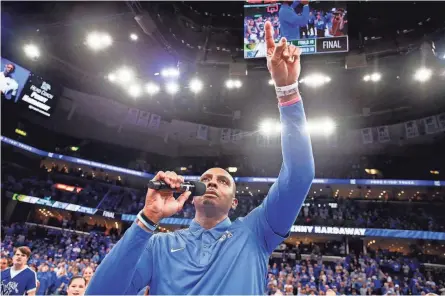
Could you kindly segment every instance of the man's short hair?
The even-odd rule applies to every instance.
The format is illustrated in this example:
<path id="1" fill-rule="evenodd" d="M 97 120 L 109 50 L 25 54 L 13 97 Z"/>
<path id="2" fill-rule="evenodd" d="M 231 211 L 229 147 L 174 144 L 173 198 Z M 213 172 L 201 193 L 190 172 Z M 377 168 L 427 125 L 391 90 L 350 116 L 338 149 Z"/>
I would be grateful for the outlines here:
<path id="1" fill-rule="evenodd" d="M 20 246 L 22 247 L 18 247 L 15 251 L 14 254 L 18 251 L 19 251 L 23 254 L 29 258 L 30 258 L 32 252 L 31 251 L 29 247 L 25 246 Z"/>

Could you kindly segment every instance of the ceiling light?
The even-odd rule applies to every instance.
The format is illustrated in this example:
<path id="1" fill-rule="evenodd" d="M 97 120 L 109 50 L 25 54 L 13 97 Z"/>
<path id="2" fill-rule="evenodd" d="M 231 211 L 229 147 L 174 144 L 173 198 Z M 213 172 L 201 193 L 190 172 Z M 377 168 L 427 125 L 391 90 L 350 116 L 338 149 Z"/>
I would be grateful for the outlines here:
<path id="1" fill-rule="evenodd" d="M 432 75 L 432 70 L 427 68 L 422 68 L 418 70 L 417 70 L 414 76 L 415 80 L 422 82 L 424 82 L 430 79 Z"/>
<path id="2" fill-rule="evenodd" d="M 138 36 L 136 34 L 132 33 L 131 35 L 130 33 L 130 38 L 133 42 L 134 41 L 138 40 Z"/>
<path id="3" fill-rule="evenodd" d="M 177 83 L 171 82 L 166 85 L 166 89 L 168 93 L 174 95 L 172 94 L 176 94 L 179 90 L 179 85 Z"/>
<path id="4" fill-rule="evenodd" d="M 148 83 L 146 86 L 146 90 L 148 94 L 153 95 L 159 92 L 160 89 L 159 86 L 153 83 Z"/>
<path id="5" fill-rule="evenodd" d="M 37 59 L 40 55 L 40 52 L 37 46 L 32 44 L 27 44 L 29 45 L 25 45 L 24 48 L 25 55 L 29 58 L 33 59 Z"/>

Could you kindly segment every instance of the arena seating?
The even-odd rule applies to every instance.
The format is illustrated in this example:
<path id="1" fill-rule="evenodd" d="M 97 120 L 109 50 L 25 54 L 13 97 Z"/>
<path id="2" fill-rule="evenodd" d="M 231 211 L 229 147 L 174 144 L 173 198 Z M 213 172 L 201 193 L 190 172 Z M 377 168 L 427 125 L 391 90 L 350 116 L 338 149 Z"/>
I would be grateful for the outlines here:
<path id="1" fill-rule="evenodd" d="M 304 206 L 297 219 L 296 224 L 305 225 L 327 225 L 372 228 L 384 228 L 414 230 L 445 231 L 445 217 L 441 215 L 443 208 L 432 205 L 410 202 L 386 203 L 367 201 L 361 201 L 340 197 L 327 197 L 323 200 L 338 203 L 338 208 L 334 209 L 327 206 L 317 207 L 314 202 L 309 206 Z M 16 193 L 39 197 L 50 197 L 55 200 L 82 205 L 125 214 L 136 214 L 143 206 L 145 194 L 145 189 L 136 189 L 103 182 L 90 181 L 77 177 L 80 173 L 75 171 L 68 174 L 70 178 L 63 177 L 63 182 L 68 185 L 83 187 L 81 192 L 70 192 L 56 189 L 53 185 L 61 178 L 60 174 L 64 175 L 63 168 L 56 168 L 49 174 L 46 169 L 42 169 L 38 174 L 32 171 L 27 171 L 10 165 L 4 167 L 2 186 L 4 190 Z M 238 208 L 229 214 L 232 219 L 244 216 L 261 203 L 264 198 L 264 194 L 257 194 L 253 196 L 239 194 L 238 198 L 240 202 Z M 194 218 L 194 208 L 188 200 L 183 210 L 173 217 L 182 218 Z"/>
<path id="2" fill-rule="evenodd" d="M 346 255 L 345 246 L 341 242 L 334 241 L 321 244 L 316 243 L 292 245 L 285 245 L 270 258 L 267 291 L 269 295 L 279 294 L 294 295 L 324 295 L 328 289 L 332 289 L 339 295 L 385 295 L 440 293 L 445 288 L 443 280 L 445 275 L 426 269 L 421 263 L 442 263 L 439 257 L 426 254 L 419 250 L 410 254 L 391 253 L 387 250 L 369 250 L 368 254 Z M 1 247 L 2 257 L 11 259 L 13 247 L 28 245 L 34 252 L 29 264 L 37 271 L 39 280 L 47 282 L 46 291 L 40 290 L 38 294 L 65 294 L 67 280 L 74 275 L 81 274 L 87 266 L 95 269 L 128 225 L 124 223 L 124 229 L 107 228 L 103 225 L 80 223 L 76 218 L 63 220 L 52 218 L 44 222 L 32 214 L 28 220 L 36 225 L 19 223 L 8 225 L 2 222 L 2 240 Z M 39 167 L 39 162 L 8 157 L 9 162 L 2 161 L 2 196 L 7 192 L 17 193 L 121 213 L 134 214 L 143 206 L 146 188 L 128 187 L 125 178 L 99 178 L 77 169 L 61 166 Z M 442 208 L 426 201 L 432 200 L 436 202 L 443 200 L 442 196 L 433 197 L 425 195 L 414 201 L 352 199 L 347 197 L 327 195 L 321 198 L 308 197 L 295 223 L 299 225 L 324 225 L 354 227 L 436 231 L 445 232 L 445 219 Z M 238 194 L 239 206 L 229 214 L 232 220 L 244 216 L 261 203 L 265 193 L 252 195 Z M 188 200 L 181 212 L 173 217 L 179 218 L 194 218 L 194 208 Z M 79 192 L 62 190 L 55 187 L 56 182 L 83 189 Z M 344 177 L 359 177 L 362 170 L 353 168 L 347 175 L 340 173 Z M 193 166 L 185 173 L 198 174 L 201 166 Z M 219 165 L 209 160 L 208 166 Z M 328 203 L 335 203 L 338 207 L 329 207 Z M 254 170 L 259 175 L 268 174 Z M 337 260 L 327 259 L 334 255 Z M 332 172 L 328 170 L 322 174 Z"/>
<path id="3" fill-rule="evenodd" d="M 432 292 L 437 294 L 444 290 L 444 273 L 426 271 L 418 260 L 408 255 L 404 256 L 384 250 L 378 250 L 367 255 L 348 255 L 334 262 L 325 259 L 316 247 L 307 248 L 301 244 L 297 246 L 287 246 L 285 250 L 286 256 L 271 256 L 268 272 L 268 280 L 267 293 L 271 295 L 281 294 L 292 295 L 325 295 L 327 289 L 332 289 L 339 295 L 418 295 Z M 99 231 L 84 232 L 19 223 L 9 224 L 2 223 L 2 233 L 1 252 L 2 258 L 11 258 L 14 247 L 25 245 L 29 246 L 33 252 L 29 265 L 37 271 L 38 280 L 47 281 L 45 292 L 40 290 L 38 295 L 63 294 L 66 288 L 66 284 L 73 275 L 82 274 L 87 266 L 95 269 L 119 238 L 116 234 L 106 235 Z M 300 255 L 311 254 L 309 259 L 302 259 Z"/>

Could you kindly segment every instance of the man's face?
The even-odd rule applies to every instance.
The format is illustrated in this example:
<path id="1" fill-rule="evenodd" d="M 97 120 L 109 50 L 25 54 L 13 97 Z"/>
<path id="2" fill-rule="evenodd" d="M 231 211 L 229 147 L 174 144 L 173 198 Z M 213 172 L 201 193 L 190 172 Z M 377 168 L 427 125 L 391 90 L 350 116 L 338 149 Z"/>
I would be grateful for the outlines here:
<path id="1" fill-rule="evenodd" d="M 6 270 L 4 269 L 8 268 L 8 263 L 6 258 L 1 258 L 0 265 L 1 271 Z"/>
<path id="2" fill-rule="evenodd" d="M 4 69 L 4 73 L 7 74 L 11 73 L 14 69 L 14 66 L 11 64 L 6 64 Z"/>
<path id="3" fill-rule="evenodd" d="M 23 265 L 27 263 L 28 257 L 19 250 L 17 250 L 14 255 L 13 258 L 13 264 L 16 265 Z"/>
<path id="4" fill-rule="evenodd" d="M 193 202 L 197 210 L 202 209 L 202 210 L 209 209 L 215 210 L 220 213 L 228 213 L 231 208 L 235 208 L 238 202 L 235 197 L 235 183 L 231 175 L 226 170 L 219 168 L 212 168 L 205 172 L 201 177 L 200 181 L 207 185 L 207 189 L 204 195 L 195 197 Z"/>

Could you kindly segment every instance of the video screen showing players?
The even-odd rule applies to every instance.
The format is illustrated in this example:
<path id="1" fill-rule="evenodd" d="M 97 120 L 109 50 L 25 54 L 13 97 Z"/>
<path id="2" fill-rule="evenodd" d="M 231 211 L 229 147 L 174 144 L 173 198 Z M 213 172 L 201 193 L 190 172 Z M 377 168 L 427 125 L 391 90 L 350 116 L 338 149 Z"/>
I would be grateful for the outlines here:
<path id="1" fill-rule="evenodd" d="M 314 54 L 325 53 L 346 52 L 349 50 L 347 33 L 348 23 L 346 6 L 346 2 L 310 2 L 305 5 L 299 1 L 286 1 L 278 2 L 250 0 L 244 6 L 244 57 L 248 59 L 251 58 L 262 58 L 266 57 L 266 50 L 264 26 L 266 21 L 272 22 L 275 42 L 278 42 L 282 36 L 286 38 L 288 42 L 300 47 L 303 54 Z"/>

